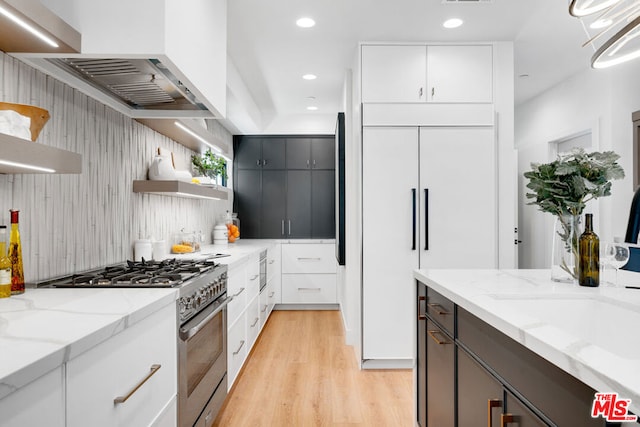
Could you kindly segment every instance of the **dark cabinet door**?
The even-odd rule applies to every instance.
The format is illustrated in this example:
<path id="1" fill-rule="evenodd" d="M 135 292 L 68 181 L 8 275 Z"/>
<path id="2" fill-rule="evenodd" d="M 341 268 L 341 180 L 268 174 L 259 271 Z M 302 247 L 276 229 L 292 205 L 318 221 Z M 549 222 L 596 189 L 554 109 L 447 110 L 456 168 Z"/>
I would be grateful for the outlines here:
<path id="1" fill-rule="evenodd" d="M 335 170 L 318 170 L 311 172 L 311 238 L 335 238 Z"/>
<path id="2" fill-rule="evenodd" d="M 477 362 L 465 351 L 458 347 L 457 373 L 458 381 L 458 427 L 475 427 L 479 425 L 487 425 L 493 427 L 499 427 L 503 406 L 503 389 L 501 384 L 483 367 Z M 478 420 L 488 420 L 487 424 L 480 424 Z"/>
<path id="3" fill-rule="evenodd" d="M 309 238 L 311 234 L 311 171 L 293 171 L 289 170 L 287 173 L 287 212 L 286 235 L 291 238 Z"/>
<path id="4" fill-rule="evenodd" d="M 244 138 L 236 145 L 234 155 L 236 167 L 239 169 L 262 169 L 262 139 L 258 138 Z"/>
<path id="5" fill-rule="evenodd" d="M 261 224 L 262 238 L 281 238 L 285 236 L 286 202 L 286 171 L 280 170 L 273 171 L 265 169 L 262 173 L 262 211 Z"/>
<path id="6" fill-rule="evenodd" d="M 501 422 L 500 426 L 507 427 L 548 427 L 549 425 L 541 420 L 537 415 L 528 408 L 517 398 L 509 392 L 505 392 L 506 400 L 505 413 L 501 415 Z"/>
<path id="7" fill-rule="evenodd" d="M 432 427 L 453 427 L 455 423 L 455 347 L 453 339 L 440 329 L 435 323 L 428 319 L 427 324 L 426 356 L 427 362 L 427 426 Z"/>
<path id="8" fill-rule="evenodd" d="M 284 139 L 280 138 L 264 138 L 262 141 L 262 168 L 268 170 L 272 170 L 285 169 L 285 150 L 286 144 Z"/>
<path id="9" fill-rule="evenodd" d="M 427 367 L 426 352 L 426 344 L 427 334 L 425 310 L 426 300 L 426 286 L 421 283 L 417 285 L 417 311 L 418 315 L 417 320 L 417 354 L 416 367 L 417 385 L 416 408 L 417 423 L 419 427 L 427 427 L 426 418 L 427 401 L 426 392 L 426 371 Z"/>
<path id="10" fill-rule="evenodd" d="M 244 170 L 240 169 L 236 171 L 235 196 L 235 206 L 238 213 L 241 225 L 241 237 L 246 238 L 261 238 L 260 221 L 262 212 L 261 205 L 261 178 L 262 172 L 259 170 Z"/>
<path id="11" fill-rule="evenodd" d="M 311 141 L 311 165 L 313 169 L 335 169 L 335 138 L 313 138 Z"/>
<path id="12" fill-rule="evenodd" d="M 308 138 L 289 138 L 286 142 L 286 165 L 287 169 L 310 169 L 311 165 L 311 140 Z"/>

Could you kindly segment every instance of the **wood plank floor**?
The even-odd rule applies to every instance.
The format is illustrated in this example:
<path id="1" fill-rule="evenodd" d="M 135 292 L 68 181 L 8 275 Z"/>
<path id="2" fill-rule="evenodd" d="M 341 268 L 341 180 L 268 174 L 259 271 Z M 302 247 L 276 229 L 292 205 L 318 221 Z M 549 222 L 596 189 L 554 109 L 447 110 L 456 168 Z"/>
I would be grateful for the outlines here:
<path id="1" fill-rule="evenodd" d="M 352 347 L 344 345 L 344 334 L 340 313 L 336 311 L 273 311 L 261 335 L 238 378 L 221 411 L 213 425 L 226 427 L 263 426 L 285 427 L 326 426 L 408 427 L 413 425 L 412 370 L 359 370 Z"/>

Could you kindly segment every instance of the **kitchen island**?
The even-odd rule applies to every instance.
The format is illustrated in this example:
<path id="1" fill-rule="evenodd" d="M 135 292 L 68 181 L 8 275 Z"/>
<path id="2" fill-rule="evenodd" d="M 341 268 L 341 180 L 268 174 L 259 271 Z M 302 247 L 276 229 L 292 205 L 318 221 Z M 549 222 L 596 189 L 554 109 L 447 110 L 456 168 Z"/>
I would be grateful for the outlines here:
<path id="1" fill-rule="evenodd" d="M 636 414 L 640 413 L 640 345 L 636 328 L 640 323 L 640 291 L 605 285 L 595 288 L 586 288 L 571 284 L 552 282 L 549 270 L 416 270 L 414 274 L 418 284 L 418 291 L 426 285 L 426 296 L 422 297 L 428 304 L 418 300 L 418 310 L 426 313 L 421 317 L 429 322 L 431 306 L 437 306 L 441 314 L 456 307 L 452 314 L 458 317 L 448 333 L 446 322 L 440 322 L 443 331 L 467 354 L 473 354 L 473 358 L 490 371 L 494 369 L 483 359 L 483 351 L 492 359 L 487 342 L 502 334 L 521 346 L 535 358 L 540 355 L 540 365 L 548 362 L 597 392 L 618 394 L 620 399 L 631 399 L 628 409 Z M 466 335 L 471 343 L 464 342 L 465 328 L 475 322 L 483 324 Z M 433 304 L 428 294 L 433 291 L 436 299 L 442 297 L 445 302 Z M 487 334 L 484 343 L 473 339 L 481 332 Z M 493 373 L 499 378 L 505 370 L 498 366 Z M 440 304 L 446 304 L 447 299 L 452 305 L 443 309 Z M 498 337 L 495 342 L 510 342 Z M 589 407 L 593 399 L 592 395 L 589 402 L 582 402 Z M 495 360 L 509 360 L 498 355 Z M 458 351 L 458 368 L 460 364 L 460 351 Z M 483 403 L 486 412 L 487 400 Z"/>

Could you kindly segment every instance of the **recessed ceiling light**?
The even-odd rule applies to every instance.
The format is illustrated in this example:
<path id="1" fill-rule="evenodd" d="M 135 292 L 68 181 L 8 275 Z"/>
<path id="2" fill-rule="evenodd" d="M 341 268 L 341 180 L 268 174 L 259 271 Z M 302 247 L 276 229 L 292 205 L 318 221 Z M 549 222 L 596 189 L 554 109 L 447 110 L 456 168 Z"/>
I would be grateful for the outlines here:
<path id="1" fill-rule="evenodd" d="M 302 76 L 303 79 L 308 80 L 314 80 L 318 77 L 316 75 L 312 74 L 306 74 Z"/>
<path id="2" fill-rule="evenodd" d="M 314 111 L 318 110 L 318 107 L 314 106 L 309 106 L 308 105 L 307 110 Z"/>
<path id="3" fill-rule="evenodd" d="M 306 17 L 302 17 L 304 18 L 300 18 L 296 21 L 296 25 L 302 28 L 310 28 L 314 26 L 315 26 L 315 22 L 313 19 Z"/>
<path id="4" fill-rule="evenodd" d="M 453 19 L 449 19 L 443 23 L 443 27 L 450 29 L 456 28 L 461 26 L 463 23 L 462 19 L 456 18 L 451 18 Z"/>

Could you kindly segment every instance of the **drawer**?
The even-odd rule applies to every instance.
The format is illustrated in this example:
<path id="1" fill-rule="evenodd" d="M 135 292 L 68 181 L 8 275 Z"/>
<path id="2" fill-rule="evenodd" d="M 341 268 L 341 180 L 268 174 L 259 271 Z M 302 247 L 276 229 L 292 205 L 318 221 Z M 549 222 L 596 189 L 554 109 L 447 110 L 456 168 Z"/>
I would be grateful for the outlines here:
<path id="1" fill-rule="evenodd" d="M 603 425 L 603 420 L 591 418 L 590 413 L 595 391 L 577 379 L 533 352 L 462 308 L 458 307 L 458 342 L 488 365 L 502 380 L 520 393 L 534 406 L 559 426 L 573 426 L 578 425 L 586 427 Z"/>
<path id="2" fill-rule="evenodd" d="M 259 299 L 259 306 L 260 326 L 261 330 L 264 325 L 270 312 L 269 295 L 272 291 L 272 286 L 269 282 L 260 294 Z"/>
<path id="3" fill-rule="evenodd" d="M 66 364 L 67 426 L 145 426 L 150 424 L 177 393 L 177 352 L 175 304 L 171 304 L 151 315 L 145 319 L 86 352 L 71 360 Z M 114 404 L 114 398 L 124 396 L 136 389 L 126 402 Z M 152 376 L 152 365 L 161 365 Z M 142 383 L 147 376 L 147 381 Z"/>
<path id="4" fill-rule="evenodd" d="M 429 317 L 443 328 L 450 336 L 454 337 L 454 314 L 455 307 L 454 303 L 431 288 L 427 288 L 426 312 Z"/>
<path id="5" fill-rule="evenodd" d="M 337 303 L 336 280 L 336 274 L 283 274 L 282 281 L 282 303 L 286 304 L 289 303 Z"/>
<path id="6" fill-rule="evenodd" d="M 247 303 L 247 297 L 248 293 L 245 281 L 245 272 L 243 268 L 239 269 L 236 269 L 230 272 L 228 276 L 227 291 L 227 297 L 234 297 L 229 303 L 227 307 L 227 324 L 232 325 L 239 317 L 246 307 Z"/>
<path id="7" fill-rule="evenodd" d="M 249 352 L 253 346 L 259 334 L 261 325 L 260 320 L 260 312 L 259 308 L 260 302 L 260 297 L 258 294 L 250 303 L 247 309 L 246 320 L 247 318 L 247 337 L 248 345 L 247 352 Z"/>
<path id="8" fill-rule="evenodd" d="M 246 312 L 244 312 L 234 324 L 228 330 L 227 342 L 228 380 L 228 390 L 230 390 L 247 356 L 247 349 L 248 345 L 246 335 Z"/>
<path id="9" fill-rule="evenodd" d="M 336 273 L 337 269 L 337 262 L 335 256 L 335 246 L 330 244 L 284 244 L 282 247 L 282 273 Z"/>
<path id="10" fill-rule="evenodd" d="M 281 273 L 281 244 L 276 244 L 276 245 L 269 247 L 267 251 L 267 281 L 272 280 L 275 276 L 279 276 Z"/>
<path id="11" fill-rule="evenodd" d="M 246 264 L 246 275 L 247 293 L 247 297 L 250 301 L 259 294 L 260 282 L 260 275 L 259 254 L 254 254 L 249 257 Z"/>

